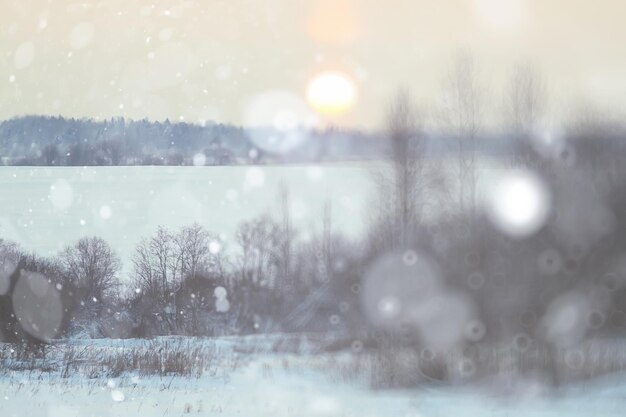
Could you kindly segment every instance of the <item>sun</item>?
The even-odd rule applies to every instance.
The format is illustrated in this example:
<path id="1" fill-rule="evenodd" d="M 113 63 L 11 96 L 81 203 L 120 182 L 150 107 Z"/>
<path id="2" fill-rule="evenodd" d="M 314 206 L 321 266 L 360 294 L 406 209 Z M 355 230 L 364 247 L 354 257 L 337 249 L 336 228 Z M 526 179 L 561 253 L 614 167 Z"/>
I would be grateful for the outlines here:
<path id="1" fill-rule="evenodd" d="M 312 78 L 308 85 L 306 94 L 308 103 L 316 112 L 326 115 L 340 115 L 346 113 L 353 107 L 356 97 L 356 90 L 355 85 L 350 76 L 340 72 L 328 71 L 319 74 Z"/>

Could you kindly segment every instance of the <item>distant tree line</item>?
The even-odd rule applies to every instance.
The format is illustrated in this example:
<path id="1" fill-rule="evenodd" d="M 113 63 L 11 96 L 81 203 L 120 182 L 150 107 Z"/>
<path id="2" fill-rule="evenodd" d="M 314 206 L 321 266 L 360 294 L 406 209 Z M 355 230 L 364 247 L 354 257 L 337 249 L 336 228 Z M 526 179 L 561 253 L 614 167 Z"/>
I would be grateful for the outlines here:
<path id="1" fill-rule="evenodd" d="M 280 153 L 258 147 L 249 137 L 262 134 L 269 137 L 277 133 L 270 129 L 249 129 L 221 124 L 194 124 L 183 122 L 154 122 L 146 120 L 137 121 L 115 118 L 99 121 L 88 119 L 71 119 L 60 117 L 27 116 L 0 122 L 0 156 L 4 165 L 57 166 L 175 165 L 226 165 L 334 160 L 375 157 L 380 155 L 375 135 L 371 135 L 356 131 L 346 131 L 335 128 L 306 132 L 310 139 L 295 149 Z"/>

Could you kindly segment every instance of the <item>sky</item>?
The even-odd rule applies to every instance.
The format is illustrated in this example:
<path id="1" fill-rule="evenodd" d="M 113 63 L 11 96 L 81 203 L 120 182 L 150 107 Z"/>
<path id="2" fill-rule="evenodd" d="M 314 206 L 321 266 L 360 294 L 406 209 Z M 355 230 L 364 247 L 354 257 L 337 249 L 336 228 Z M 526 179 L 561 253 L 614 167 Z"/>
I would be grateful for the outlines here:
<path id="1" fill-rule="evenodd" d="M 517 62 L 531 63 L 543 76 L 549 92 L 551 107 L 564 111 L 582 102 L 621 111 L 626 101 L 625 0 L 333 0 L 110 0 L 77 2 L 68 0 L 2 0 L 0 11 L 0 120 L 27 114 L 39 114 L 104 118 L 122 116 L 135 119 L 209 121 L 247 125 L 292 121 L 278 114 L 285 106 L 312 123 L 369 129 L 381 126 L 388 101 L 399 87 L 408 88 L 417 101 L 431 105 L 439 101 L 444 76 L 458 50 L 470 51 L 476 59 L 483 88 L 490 103 L 501 103 L 501 91 Z M 324 111 L 317 102 L 311 102 L 310 84 L 327 71 L 343 76 L 351 88 L 349 99 L 339 111 Z M 328 83 L 318 93 L 336 100 L 336 84 Z"/>

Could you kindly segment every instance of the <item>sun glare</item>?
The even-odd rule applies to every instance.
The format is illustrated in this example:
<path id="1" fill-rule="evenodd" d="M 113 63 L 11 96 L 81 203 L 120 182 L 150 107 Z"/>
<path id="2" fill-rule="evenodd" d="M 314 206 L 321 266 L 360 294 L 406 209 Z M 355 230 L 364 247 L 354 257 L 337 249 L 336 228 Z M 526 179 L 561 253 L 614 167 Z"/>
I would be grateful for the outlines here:
<path id="1" fill-rule="evenodd" d="M 356 96 L 356 89 L 353 81 L 348 75 L 338 72 L 325 72 L 315 76 L 310 82 L 307 89 L 307 100 L 309 104 L 316 112 L 326 115 L 340 115 L 345 113 L 353 107 Z"/>

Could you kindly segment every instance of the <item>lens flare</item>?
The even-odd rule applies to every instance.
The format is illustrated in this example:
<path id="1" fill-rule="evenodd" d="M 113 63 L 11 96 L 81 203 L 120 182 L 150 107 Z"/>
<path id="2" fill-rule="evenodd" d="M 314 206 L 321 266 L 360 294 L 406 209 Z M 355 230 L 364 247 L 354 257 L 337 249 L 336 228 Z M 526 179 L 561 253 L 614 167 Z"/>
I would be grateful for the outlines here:
<path id="1" fill-rule="evenodd" d="M 356 97 L 356 89 L 353 81 L 348 75 L 338 72 L 324 72 L 314 77 L 309 84 L 307 90 L 307 100 L 310 106 L 317 112 L 326 115 L 340 115 L 345 113 L 353 107 Z"/>
<path id="2" fill-rule="evenodd" d="M 501 231 L 511 236 L 521 238 L 527 237 L 537 232 L 546 223 L 551 207 L 550 194 L 543 181 L 535 174 L 528 171 L 520 170 L 506 173 L 502 176 L 490 194 L 489 209 L 489 214 L 492 221 Z"/>
<path id="3" fill-rule="evenodd" d="M 275 154 L 285 154 L 297 148 L 307 141 L 308 137 L 307 131 L 314 128 L 319 124 L 318 115 L 300 98 L 288 91 L 268 91 L 250 98 L 244 109 L 244 123 L 247 127 L 246 133 L 255 146 L 264 151 Z"/>

